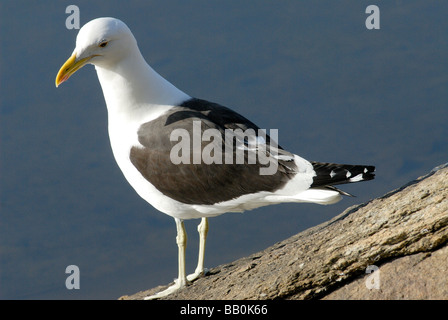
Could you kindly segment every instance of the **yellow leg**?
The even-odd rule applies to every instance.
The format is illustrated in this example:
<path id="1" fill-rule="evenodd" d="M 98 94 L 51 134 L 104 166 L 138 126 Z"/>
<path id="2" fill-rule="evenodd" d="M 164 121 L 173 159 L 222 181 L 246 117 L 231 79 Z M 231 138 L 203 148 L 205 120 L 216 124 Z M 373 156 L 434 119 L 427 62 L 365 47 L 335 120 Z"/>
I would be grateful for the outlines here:
<path id="1" fill-rule="evenodd" d="M 185 253 L 187 241 L 187 236 L 184 225 L 183 220 L 175 218 L 177 233 L 176 241 L 178 246 L 178 277 L 175 281 L 175 285 L 171 286 L 165 290 L 158 293 L 154 295 L 143 298 L 146 300 L 150 300 L 159 298 L 167 296 L 172 293 L 186 286 L 188 283 L 185 270 Z"/>
<path id="2" fill-rule="evenodd" d="M 176 282 L 179 286 L 179 287 L 183 287 L 187 285 L 186 271 L 185 264 L 185 254 L 187 242 L 187 235 L 185 229 L 184 222 L 181 220 L 176 218 L 177 235 L 176 240 L 178 247 L 178 278 Z"/>
<path id="3" fill-rule="evenodd" d="M 201 223 L 198 225 L 199 239 L 199 246 L 198 263 L 194 273 L 187 276 L 188 281 L 192 281 L 196 279 L 201 275 L 204 273 L 204 265 L 205 247 L 207 235 L 209 227 L 208 223 L 208 219 L 204 217 L 204 218 L 201 219 Z"/>

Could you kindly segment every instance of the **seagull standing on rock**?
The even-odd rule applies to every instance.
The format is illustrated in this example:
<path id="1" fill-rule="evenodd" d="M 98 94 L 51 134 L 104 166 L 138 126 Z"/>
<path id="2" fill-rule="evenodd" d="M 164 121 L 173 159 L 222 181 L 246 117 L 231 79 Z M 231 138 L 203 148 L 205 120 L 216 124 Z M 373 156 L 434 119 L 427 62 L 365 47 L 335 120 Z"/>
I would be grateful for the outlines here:
<path id="1" fill-rule="evenodd" d="M 141 197 L 158 210 L 174 218 L 177 226 L 178 264 L 178 276 L 173 286 L 146 299 L 151 299 L 164 297 L 187 285 L 204 273 L 204 254 L 209 218 L 228 212 L 240 212 L 268 205 L 289 202 L 308 202 L 322 204 L 333 204 L 349 193 L 337 189 L 334 185 L 370 180 L 374 178 L 375 167 L 367 165 L 348 165 L 308 161 L 278 146 L 273 138 L 243 116 L 221 105 L 189 96 L 166 80 L 150 67 L 143 57 L 132 33 L 125 23 L 115 18 L 99 18 L 89 22 L 80 29 L 76 41 L 76 48 L 57 74 L 56 81 L 57 87 L 86 64 L 94 64 L 108 109 L 108 130 L 113 154 L 118 165 L 129 183 Z M 201 218 L 198 230 L 200 236 L 198 264 L 194 273 L 187 276 L 185 269 L 185 251 L 187 239 L 183 220 Z"/>

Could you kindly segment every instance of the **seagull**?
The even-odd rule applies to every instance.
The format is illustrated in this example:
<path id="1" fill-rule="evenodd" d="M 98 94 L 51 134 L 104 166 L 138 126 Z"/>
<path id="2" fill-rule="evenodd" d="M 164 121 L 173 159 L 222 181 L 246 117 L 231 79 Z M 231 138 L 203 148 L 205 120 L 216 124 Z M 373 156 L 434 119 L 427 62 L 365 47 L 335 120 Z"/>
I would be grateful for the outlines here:
<path id="1" fill-rule="evenodd" d="M 113 155 L 125 178 L 140 196 L 156 209 L 174 218 L 177 230 L 176 242 L 178 247 L 178 276 L 173 285 L 145 299 L 156 299 L 166 296 L 186 286 L 205 273 L 204 264 L 205 245 L 209 227 L 208 218 L 217 216 L 227 212 L 240 212 L 268 205 L 289 202 L 305 202 L 326 205 L 338 202 L 344 196 L 352 196 L 334 186 L 338 185 L 374 179 L 375 167 L 370 165 L 349 165 L 309 161 L 278 146 L 272 130 L 269 134 L 238 113 L 216 103 L 193 97 L 180 90 L 157 73 L 145 60 L 130 29 L 120 19 L 105 17 L 92 20 L 80 29 L 76 39 L 76 46 L 71 56 L 60 68 L 55 80 L 56 88 L 86 64 L 94 64 L 104 96 L 108 112 L 108 131 Z M 198 226 L 199 240 L 198 264 L 193 274 L 186 275 L 185 264 L 185 253 L 187 238 L 184 223 L 185 219 L 202 219 Z"/>

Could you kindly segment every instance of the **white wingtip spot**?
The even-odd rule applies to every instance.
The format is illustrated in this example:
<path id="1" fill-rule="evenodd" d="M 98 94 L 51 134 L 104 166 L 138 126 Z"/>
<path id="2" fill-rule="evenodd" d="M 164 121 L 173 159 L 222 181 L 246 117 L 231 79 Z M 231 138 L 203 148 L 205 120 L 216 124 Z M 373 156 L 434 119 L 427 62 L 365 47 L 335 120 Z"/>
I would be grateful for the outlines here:
<path id="1" fill-rule="evenodd" d="M 346 178 L 350 178 L 352 174 L 351 173 L 350 171 L 347 171 L 346 176 Z"/>
<path id="2" fill-rule="evenodd" d="M 333 178 L 336 174 L 333 170 L 330 172 L 330 177 Z"/>
<path id="3" fill-rule="evenodd" d="M 359 174 L 349 180 L 351 182 L 355 182 L 362 181 L 363 179 L 363 174 Z"/>

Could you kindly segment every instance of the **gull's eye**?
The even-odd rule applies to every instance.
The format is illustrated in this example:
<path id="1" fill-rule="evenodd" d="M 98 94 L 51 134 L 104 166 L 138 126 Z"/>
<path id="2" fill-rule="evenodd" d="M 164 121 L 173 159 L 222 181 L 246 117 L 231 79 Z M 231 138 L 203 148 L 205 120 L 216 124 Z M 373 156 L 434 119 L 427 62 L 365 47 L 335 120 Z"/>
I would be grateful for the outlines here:
<path id="1" fill-rule="evenodd" d="M 107 46 L 108 45 L 108 41 L 103 41 L 99 44 L 100 45 L 98 46 L 103 48 Z"/>

